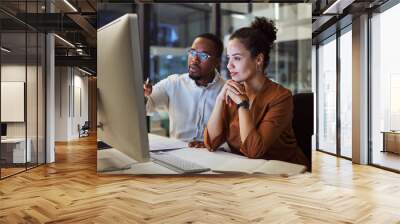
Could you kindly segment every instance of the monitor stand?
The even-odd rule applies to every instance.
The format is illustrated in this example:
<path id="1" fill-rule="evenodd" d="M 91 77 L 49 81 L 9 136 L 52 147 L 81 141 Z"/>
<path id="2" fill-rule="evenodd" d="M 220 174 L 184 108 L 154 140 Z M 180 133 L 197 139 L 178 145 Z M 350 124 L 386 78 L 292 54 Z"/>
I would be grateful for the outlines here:
<path id="1" fill-rule="evenodd" d="M 127 156 L 121 152 L 113 148 L 111 148 L 107 149 L 97 150 L 97 171 L 100 172 L 118 171 L 123 170 L 130 169 L 133 164 L 137 163 L 138 162 L 134 160 Z"/>
<path id="2" fill-rule="evenodd" d="M 120 161 L 114 158 L 103 158 L 97 160 L 97 172 L 101 172 L 118 171 L 130 169 L 132 164 L 126 164 L 120 163 Z"/>

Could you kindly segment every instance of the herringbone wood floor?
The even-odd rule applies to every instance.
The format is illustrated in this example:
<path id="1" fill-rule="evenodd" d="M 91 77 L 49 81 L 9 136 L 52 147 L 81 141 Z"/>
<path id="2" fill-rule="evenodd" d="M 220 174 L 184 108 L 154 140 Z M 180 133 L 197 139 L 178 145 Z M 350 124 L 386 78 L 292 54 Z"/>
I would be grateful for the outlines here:
<path id="1" fill-rule="evenodd" d="M 40 167 L 7 179 L 0 181 L 0 223 L 172 223 L 380 223 L 400 223 L 400 175 L 367 166 L 352 165 L 350 161 L 345 160 L 317 152 L 313 154 L 313 173 L 288 178 L 274 177 L 246 176 L 205 177 L 201 176 L 184 177 L 120 176 L 99 176 L 96 172 L 96 158 L 95 137 L 67 144 L 56 144 L 56 163 Z"/>

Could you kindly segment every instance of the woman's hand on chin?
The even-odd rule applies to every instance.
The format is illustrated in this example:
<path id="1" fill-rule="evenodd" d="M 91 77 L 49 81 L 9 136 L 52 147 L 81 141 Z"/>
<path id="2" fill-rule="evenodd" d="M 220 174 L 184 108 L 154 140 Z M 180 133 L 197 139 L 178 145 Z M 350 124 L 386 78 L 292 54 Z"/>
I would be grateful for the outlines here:
<path id="1" fill-rule="evenodd" d="M 249 100 L 247 95 L 245 91 L 244 92 L 244 87 L 243 87 L 238 83 L 236 83 L 235 86 L 231 85 L 228 87 L 227 91 L 227 95 L 236 105 L 244 101 L 248 101 Z"/>

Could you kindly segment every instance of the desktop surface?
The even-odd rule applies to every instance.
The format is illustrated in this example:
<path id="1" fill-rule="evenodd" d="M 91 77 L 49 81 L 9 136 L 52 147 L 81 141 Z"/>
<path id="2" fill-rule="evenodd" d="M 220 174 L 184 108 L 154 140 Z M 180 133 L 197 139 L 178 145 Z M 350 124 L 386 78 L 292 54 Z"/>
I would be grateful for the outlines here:
<path id="1" fill-rule="evenodd" d="M 214 152 L 210 152 L 204 148 L 199 148 L 177 147 L 177 150 L 168 150 L 168 153 L 180 159 L 195 163 L 199 165 L 211 169 L 207 171 L 199 173 L 197 174 L 211 174 L 238 173 L 258 174 L 262 173 L 283 176 L 289 176 L 299 174 L 305 172 L 305 167 L 301 165 L 278 161 L 271 160 L 271 161 L 256 159 L 252 159 L 239 155 L 219 150 Z M 142 163 L 136 161 L 124 155 L 114 148 L 109 148 L 111 149 L 98 150 L 98 167 L 105 166 L 101 164 L 104 158 L 114 158 L 119 161 L 125 161 L 124 163 L 120 162 L 118 163 L 125 167 L 126 164 L 130 164 L 130 168 L 128 169 L 115 170 L 110 172 L 101 172 L 104 174 L 182 174 L 174 170 L 151 161 Z M 161 143 L 164 141 L 167 148 L 170 149 L 173 145 L 182 146 L 182 143 L 175 139 L 170 139 L 165 137 L 149 134 L 150 152 L 154 150 L 159 152 Z M 260 167 L 264 170 L 258 170 L 252 167 Z M 156 145 L 158 147 L 151 147 Z"/>

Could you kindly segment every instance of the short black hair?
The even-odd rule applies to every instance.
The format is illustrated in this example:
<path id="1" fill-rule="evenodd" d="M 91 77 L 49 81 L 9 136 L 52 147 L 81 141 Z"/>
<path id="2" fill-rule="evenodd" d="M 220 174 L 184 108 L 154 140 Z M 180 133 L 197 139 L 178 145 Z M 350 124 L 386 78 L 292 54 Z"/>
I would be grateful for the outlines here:
<path id="1" fill-rule="evenodd" d="M 232 40 L 236 38 L 250 51 L 252 57 L 256 57 L 258 54 L 263 53 L 264 59 L 263 70 L 267 67 L 269 60 L 269 54 L 272 48 L 274 42 L 276 38 L 277 29 L 273 21 L 269 20 L 264 17 L 256 17 L 252 23 L 250 27 L 245 27 L 240 29 L 236 31 L 231 35 L 229 39 Z"/>
<path id="2" fill-rule="evenodd" d="M 210 40 L 215 43 L 217 55 L 216 56 L 220 59 L 222 56 L 223 51 L 224 47 L 222 42 L 219 37 L 214 34 L 210 33 L 204 33 L 199 35 L 194 39 L 199 38 L 204 38 Z"/>

